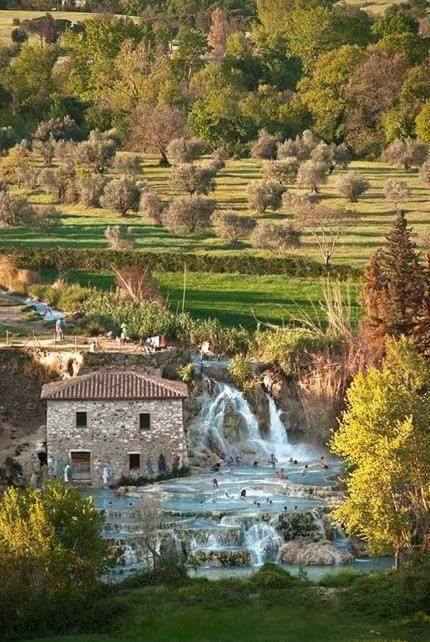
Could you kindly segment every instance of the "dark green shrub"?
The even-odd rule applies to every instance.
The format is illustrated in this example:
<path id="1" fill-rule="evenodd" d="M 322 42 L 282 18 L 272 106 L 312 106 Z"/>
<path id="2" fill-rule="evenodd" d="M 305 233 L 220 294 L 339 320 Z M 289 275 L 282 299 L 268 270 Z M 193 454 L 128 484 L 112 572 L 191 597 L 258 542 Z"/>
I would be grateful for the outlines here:
<path id="1" fill-rule="evenodd" d="M 354 569 L 347 569 L 349 568 L 333 573 L 329 572 L 320 579 L 319 584 L 322 586 L 329 588 L 342 588 L 351 586 L 357 578 L 361 577 L 360 572 Z"/>
<path id="2" fill-rule="evenodd" d="M 294 587 L 301 583 L 302 581 L 292 575 L 287 571 L 276 564 L 266 562 L 260 569 L 251 576 L 249 581 L 252 585 L 262 589 L 282 589 Z"/>

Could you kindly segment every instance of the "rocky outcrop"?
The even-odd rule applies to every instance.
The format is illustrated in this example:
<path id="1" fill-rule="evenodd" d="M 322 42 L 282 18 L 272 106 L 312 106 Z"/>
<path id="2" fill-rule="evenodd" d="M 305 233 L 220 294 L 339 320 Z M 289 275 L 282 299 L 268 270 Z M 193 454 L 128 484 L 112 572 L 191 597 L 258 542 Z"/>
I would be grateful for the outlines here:
<path id="1" fill-rule="evenodd" d="M 329 540 L 322 540 L 318 542 L 311 542 L 305 540 L 288 542 L 279 549 L 278 560 L 283 563 L 307 566 L 320 566 L 345 565 L 353 562 L 353 556 L 348 550 L 336 548 Z"/>
<path id="2" fill-rule="evenodd" d="M 270 432 L 269 404 L 266 393 L 263 386 L 260 382 L 256 382 L 244 392 L 245 397 L 257 419 L 260 433 L 263 438 L 268 436 Z"/>
<path id="3" fill-rule="evenodd" d="M 199 566 L 224 567 L 238 567 L 249 566 L 251 563 L 251 556 L 250 551 L 243 549 L 237 550 L 214 550 L 210 551 L 198 550 L 194 552 L 192 562 L 189 557 L 188 563 L 194 563 Z"/>
<path id="4" fill-rule="evenodd" d="M 326 537 L 318 511 L 301 511 L 299 512 L 289 512 L 282 514 L 276 516 L 272 523 L 277 532 L 281 534 L 285 541 L 289 541 L 298 538 L 306 538 L 310 540 L 320 540 Z"/>

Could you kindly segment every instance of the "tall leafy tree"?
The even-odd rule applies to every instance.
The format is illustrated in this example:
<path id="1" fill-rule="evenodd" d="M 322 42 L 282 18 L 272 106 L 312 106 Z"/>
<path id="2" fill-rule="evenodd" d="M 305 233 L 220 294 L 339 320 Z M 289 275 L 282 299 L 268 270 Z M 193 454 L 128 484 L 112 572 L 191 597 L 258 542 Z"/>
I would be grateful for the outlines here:
<path id="1" fill-rule="evenodd" d="M 347 407 L 342 417 L 339 429 L 332 438 L 331 447 L 334 453 L 344 458 L 350 469 L 345 481 L 346 487 L 345 499 L 333 510 L 334 515 L 344 526 L 349 534 L 357 535 L 367 542 L 372 553 L 394 553 L 397 567 L 405 553 L 420 555 L 430 552 L 430 432 L 428 428 L 430 421 L 430 366 L 425 357 L 421 356 L 413 342 L 404 338 L 398 341 L 388 339 L 385 357 L 380 369 L 373 367 L 357 375 L 347 394 Z"/>

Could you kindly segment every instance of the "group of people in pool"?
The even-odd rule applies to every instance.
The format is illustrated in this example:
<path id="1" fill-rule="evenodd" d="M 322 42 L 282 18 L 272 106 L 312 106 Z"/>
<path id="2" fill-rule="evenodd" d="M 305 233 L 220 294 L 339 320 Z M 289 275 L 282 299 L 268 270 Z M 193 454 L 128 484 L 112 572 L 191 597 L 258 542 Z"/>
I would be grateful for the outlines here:
<path id="1" fill-rule="evenodd" d="M 233 464 L 240 464 L 243 458 L 239 455 L 234 458 L 230 456 L 227 462 L 230 467 L 230 472 L 234 472 Z M 322 455 L 319 463 L 321 470 L 327 471 L 329 467 L 327 459 Z M 288 480 L 288 475 L 286 475 L 284 467 L 279 469 L 276 474 L 280 480 Z M 224 458 L 220 457 L 215 466 L 215 471 L 219 472 L 225 462 Z M 278 461 L 274 454 L 272 454 L 268 460 L 268 464 L 275 468 Z M 244 487 L 240 492 L 239 496 L 241 500 L 245 501 L 247 498 L 247 491 Z M 301 473 L 304 478 L 309 471 L 309 465 L 305 463 Z M 212 480 L 212 485 L 214 489 L 219 489 L 219 481 L 215 476 Z M 289 465 L 300 465 L 297 459 L 289 458 Z M 255 468 L 259 466 L 259 460 L 253 460 L 253 467 Z M 265 503 L 272 506 L 273 502 L 268 496 Z M 258 500 L 254 500 L 253 504 L 260 508 L 261 504 Z M 231 498 L 227 491 L 224 493 L 226 498 Z M 213 498 L 211 503 L 215 503 L 215 498 Z M 286 511 L 288 507 L 284 506 L 284 511 Z M 297 506 L 293 507 L 296 511 Z M 201 499 L 201 504 L 204 502 Z"/>

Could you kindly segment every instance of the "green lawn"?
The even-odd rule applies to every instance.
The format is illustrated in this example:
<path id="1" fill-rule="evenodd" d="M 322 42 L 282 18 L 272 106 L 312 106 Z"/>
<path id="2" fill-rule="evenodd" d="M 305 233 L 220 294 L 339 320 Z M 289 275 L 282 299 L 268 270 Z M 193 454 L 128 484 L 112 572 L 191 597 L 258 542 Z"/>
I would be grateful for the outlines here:
<path id="1" fill-rule="evenodd" d="M 0 229 L 0 245 L 35 247 L 51 247 L 60 246 L 80 248 L 106 248 L 104 231 L 107 224 L 122 224 L 133 228 L 136 239 L 136 248 L 160 251 L 231 253 L 247 253 L 255 254 L 256 250 L 249 243 L 245 243 L 239 248 L 232 250 L 227 243 L 212 232 L 200 235 L 173 235 L 160 226 L 151 226 L 140 216 L 125 218 L 101 208 L 88 209 L 80 205 L 57 204 L 63 215 L 63 226 L 51 236 L 42 235 L 40 231 L 27 227 Z M 347 205 L 355 208 L 360 216 L 356 228 L 349 230 L 341 240 L 333 261 L 361 265 L 368 262 L 370 256 L 382 242 L 395 216 L 393 209 L 383 198 L 383 184 L 389 178 L 406 180 L 412 188 L 412 199 L 406 206 L 407 215 L 416 232 L 430 231 L 430 189 L 422 186 L 417 172 L 396 169 L 382 163 L 360 162 L 356 161 L 349 168 L 362 174 L 371 182 L 371 189 L 356 205 Z M 284 208 L 276 213 L 267 212 L 264 216 L 257 216 L 249 210 L 246 192 L 247 185 L 251 180 L 259 178 L 260 163 L 253 160 L 229 161 L 226 168 L 218 174 L 217 187 L 213 197 L 221 209 L 234 209 L 240 213 L 256 216 L 259 221 L 268 220 L 279 221 L 291 218 L 291 213 Z M 167 202 L 179 195 L 172 188 L 169 181 L 170 168 L 160 168 L 154 158 L 146 158 L 144 165 L 143 177 Z M 323 201 L 346 204 L 336 191 L 336 181 L 342 170 L 334 172 L 327 185 L 322 188 Z M 304 235 L 302 247 L 296 253 L 320 259 L 316 243 L 309 235 Z M 30 199 L 35 203 L 50 203 L 53 199 L 39 188 L 30 194 Z M 290 186 L 292 192 L 297 188 Z"/>
<path id="2" fill-rule="evenodd" d="M 310 599 L 301 593 L 296 598 L 292 592 L 282 590 L 239 596 L 225 583 L 223 596 L 214 586 L 211 603 L 212 590 L 204 588 L 201 598 L 197 593 L 198 588 L 187 587 L 177 588 L 160 586 L 130 591 L 122 597 L 131 610 L 126 622 L 118 631 L 107 634 L 59 636 L 35 640 L 35 642 L 168 642 L 369 642 L 376 639 L 380 642 L 425 642 L 429 640 L 430 631 L 428 626 L 404 623 L 384 624 L 373 621 L 359 613 L 342 612 L 322 598 Z"/>
<path id="3" fill-rule="evenodd" d="M 292 318 L 304 314 L 324 325 L 325 317 L 319 303 L 323 298 L 324 279 L 306 279 L 275 275 L 259 276 L 225 274 L 187 273 L 186 280 L 185 310 L 190 312 L 192 316 L 201 318 L 216 317 L 225 325 L 242 325 L 249 328 L 254 328 L 258 322 L 280 324 L 291 322 Z M 155 273 L 154 275 L 160 286 L 161 291 L 171 309 L 175 311 L 182 309 L 184 277 L 182 273 Z M 97 273 L 82 271 L 73 271 L 69 277 L 69 281 L 104 288 L 112 288 L 113 278 L 110 273 Z M 343 292 L 351 297 L 351 312 L 354 323 L 359 319 L 360 311 L 357 301 L 360 288 L 357 283 L 344 283 L 342 287 Z"/>

